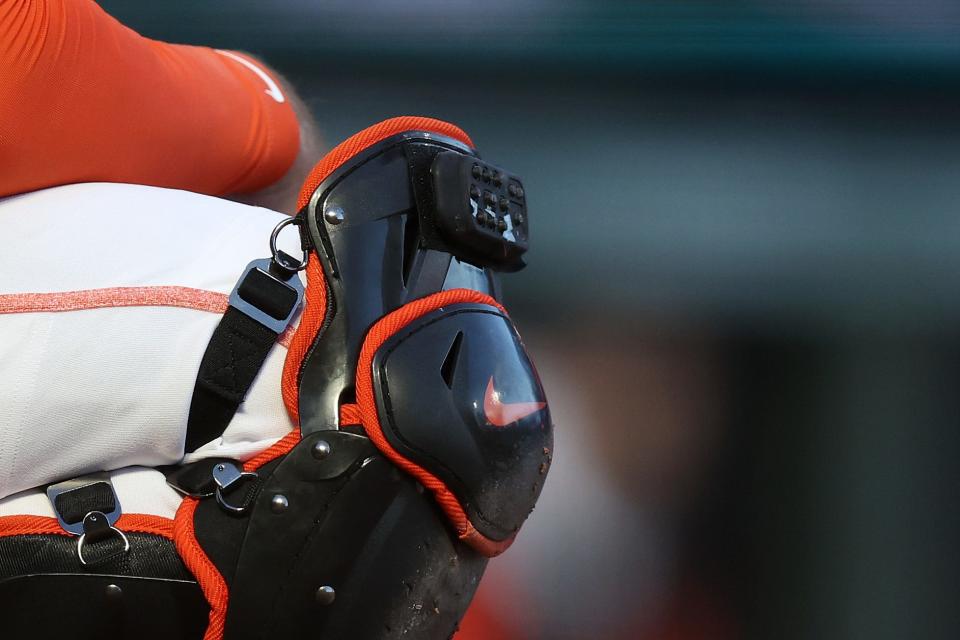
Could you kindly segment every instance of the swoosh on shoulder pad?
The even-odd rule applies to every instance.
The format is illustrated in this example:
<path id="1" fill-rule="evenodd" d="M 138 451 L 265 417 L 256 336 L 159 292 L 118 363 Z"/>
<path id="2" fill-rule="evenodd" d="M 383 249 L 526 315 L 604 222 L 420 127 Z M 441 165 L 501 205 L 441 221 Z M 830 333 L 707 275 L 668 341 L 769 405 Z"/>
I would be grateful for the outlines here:
<path id="1" fill-rule="evenodd" d="M 505 403 L 501 401 L 499 392 L 495 391 L 493 375 L 491 376 L 485 391 L 483 407 L 485 416 L 488 422 L 497 427 L 505 427 L 546 407 L 546 402 L 531 402 Z"/>

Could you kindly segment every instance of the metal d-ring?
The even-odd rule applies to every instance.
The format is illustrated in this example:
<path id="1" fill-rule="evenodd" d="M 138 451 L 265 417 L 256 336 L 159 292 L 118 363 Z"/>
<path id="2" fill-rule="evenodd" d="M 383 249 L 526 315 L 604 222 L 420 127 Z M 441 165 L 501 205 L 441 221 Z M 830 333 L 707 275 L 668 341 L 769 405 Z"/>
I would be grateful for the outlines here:
<path id="1" fill-rule="evenodd" d="M 276 225 L 271 234 L 270 241 L 270 248 L 273 260 L 278 265 L 290 271 L 300 271 L 307 267 L 309 255 L 308 251 L 302 250 L 302 258 L 300 263 L 294 265 L 288 264 L 288 262 L 283 256 L 287 255 L 277 249 L 277 238 L 284 227 L 291 224 L 296 224 L 297 218 L 293 217 L 288 217 Z"/>
<path id="2" fill-rule="evenodd" d="M 130 549 L 129 538 L 120 530 L 112 525 L 103 526 L 107 521 L 106 516 L 101 512 L 94 511 L 87 514 L 84 520 L 86 527 L 88 522 L 90 527 L 98 533 L 98 539 L 101 531 L 111 531 L 118 536 L 123 541 L 124 547 L 122 553 L 127 553 Z M 88 564 L 83 555 L 84 544 L 87 538 L 86 529 L 79 537 L 77 541 L 77 554 L 80 561 L 83 566 L 87 566 Z M 103 518 L 103 523 L 97 522 L 98 518 Z"/>
<path id="3" fill-rule="evenodd" d="M 244 513 L 248 510 L 249 505 L 236 506 L 228 502 L 223 495 L 223 491 L 232 486 L 243 478 L 258 479 L 258 474 L 251 472 L 244 472 L 237 468 L 234 464 L 227 462 L 217 463 L 212 473 L 216 485 L 215 494 L 217 503 L 223 508 L 230 512 L 238 514 Z"/>

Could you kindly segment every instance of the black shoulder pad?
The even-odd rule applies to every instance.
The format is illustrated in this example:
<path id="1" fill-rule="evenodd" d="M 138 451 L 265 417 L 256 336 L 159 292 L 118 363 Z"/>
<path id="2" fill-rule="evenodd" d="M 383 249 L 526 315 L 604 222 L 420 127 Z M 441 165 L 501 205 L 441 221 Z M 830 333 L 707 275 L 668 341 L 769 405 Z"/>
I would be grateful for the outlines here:
<path id="1" fill-rule="evenodd" d="M 460 503 L 474 529 L 492 541 L 511 540 L 532 509 L 542 488 L 552 451 L 552 423 L 540 380 L 510 319 L 498 308 L 483 304 L 455 304 L 424 315 L 385 341 L 373 358 L 373 383 L 383 434 L 395 451 L 443 481 Z"/>

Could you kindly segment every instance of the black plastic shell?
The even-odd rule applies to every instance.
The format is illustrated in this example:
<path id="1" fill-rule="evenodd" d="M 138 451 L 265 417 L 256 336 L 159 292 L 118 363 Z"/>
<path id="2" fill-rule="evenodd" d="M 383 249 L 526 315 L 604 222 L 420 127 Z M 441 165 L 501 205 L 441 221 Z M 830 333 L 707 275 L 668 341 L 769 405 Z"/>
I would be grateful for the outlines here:
<path id="1" fill-rule="evenodd" d="M 384 315 L 410 301 L 448 288 L 453 280 L 471 280 L 470 287 L 497 297 L 499 285 L 493 271 L 462 262 L 450 254 L 428 211 L 433 205 L 433 184 L 429 170 L 438 152 L 450 151 L 475 157 L 473 150 L 457 140 L 423 132 L 408 132 L 388 139 L 361 152 L 319 184 L 306 209 L 307 231 L 323 266 L 328 287 L 328 310 L 326 319 L 301 364 L 299 406 L 302 433 L 339 428 L 339 406 L 354 401 L 355 369 L 362 340 L 370 326 Z M 342 222 L 327 224 L 323 213 L 334 208 L 343 212 Z"/>
<path id="2" fill-rule="evenodd" d="M 425 315 L 386 341 L 375 354 L 373 364 L 374 386 L 382 430 L 394 450 L 443 480 L 463 506 L 473 526 L 491 540 L 502 541 L 515 534 L 532 509 L 540 493 L 552 456 L 552 425 L 541 383 L 510 320 L 496 308 L 477 304 L 459 304 Z"/>

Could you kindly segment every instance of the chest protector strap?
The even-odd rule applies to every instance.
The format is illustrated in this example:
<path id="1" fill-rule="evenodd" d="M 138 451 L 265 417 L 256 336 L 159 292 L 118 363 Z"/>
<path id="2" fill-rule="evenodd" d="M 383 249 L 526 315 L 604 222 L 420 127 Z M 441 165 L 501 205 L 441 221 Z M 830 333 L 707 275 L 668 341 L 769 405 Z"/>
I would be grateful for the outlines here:
<path id="1" fill-rule="evenodd" d="M 273 346 L 299 309 L 303 296 L 303 286 L 297 275 L 297 268 L 289 266 L 289 257 L 272 247 L 275 258 L 256 260 L 248 264 L 230 296 L 228 308 L 213 334 L 202 359 L 190 407 L 184 450 L 190 452 L 222 434 L 238 409 Z"/>

